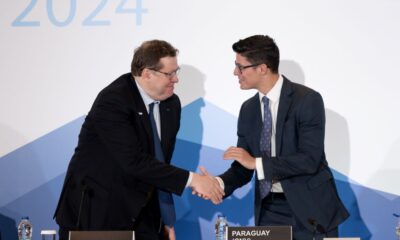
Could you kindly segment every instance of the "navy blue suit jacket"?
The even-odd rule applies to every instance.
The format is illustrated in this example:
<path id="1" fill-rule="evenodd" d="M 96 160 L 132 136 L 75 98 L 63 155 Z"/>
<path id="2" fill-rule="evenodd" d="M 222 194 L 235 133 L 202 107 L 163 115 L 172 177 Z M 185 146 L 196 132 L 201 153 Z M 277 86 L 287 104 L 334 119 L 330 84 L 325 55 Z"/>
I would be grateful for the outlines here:
<path id="1" fill-rule="evenodd" d="M 261 156 L 259 144 L 262 125 L 261 108 L 258 93 L 243 103 L 240 112 L 238 122 L 238 141 L 237 146 L 245 149 L 254 157 L 262 157 L 265 176 L 280 182 L 288 202 L 293 212 L 303 225 L 313 231 L 314 227 L 308 222 L 312 219 L 328 231 L 336 227 L 348 217 L 348 213 L 338 196 L 333 177 L 325 157 L 324 148 L 325 120 L 325 112 L 322 97 L 318 92 L 299 84 L 293 83 L 284 77 L 280 98 L 276 126 L 276 157 Z M 230 195 L 236 189 L 247 183 L 252 179 L 254 171 L 244 168 L 239 162 L 234 161 L 229 169 L 220 176 L 224 181 L 226 196 Z M 261 203 L 259 196 L 258 186 L 256 186 L 255 195 L 255 224 L 259 226 L 259 220 Z"/>

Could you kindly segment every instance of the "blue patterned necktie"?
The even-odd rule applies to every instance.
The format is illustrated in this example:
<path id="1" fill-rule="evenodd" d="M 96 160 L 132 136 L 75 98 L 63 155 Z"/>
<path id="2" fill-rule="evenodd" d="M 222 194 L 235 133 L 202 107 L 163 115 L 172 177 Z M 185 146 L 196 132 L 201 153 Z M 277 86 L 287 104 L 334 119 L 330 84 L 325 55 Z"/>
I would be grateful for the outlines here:
<path id="1" fill-rule="evenodd" d="M 268 157 L 264 159 L 264 163 L 270 159 L 267 158 L 271 156 L 271 146 L 272 124 L 272 116 L 269 107 L 269 100 L 265 95 L 262 99 L 264 112 L 264 116 L 262 130 L 260 140 L 260 148 L 262 155 Z M 271 180 L 270 176 L 265 175 L 263 180 L 259 180 L 259 187 L 260 195 L 261 199 L 265 198 L 269 193 L 271 189 Z"/>
<path id="2" fill-rule="evenodd" d="M 175 210 L 172 195 L 171 193 L 160 190 L 158 190 L 158 195 L 160 207 L 161 216 L 163 221 L 165 225 L 172 227 L 176 220 Z M 164 156 L 161 145 L 160 139 L 158 134 L 157 127 L 153 112 L 155 102 L 149 104 L 149 116 L 152 128 L 155 154 L 156 159 L 162 162 L 165 162 Z"/>

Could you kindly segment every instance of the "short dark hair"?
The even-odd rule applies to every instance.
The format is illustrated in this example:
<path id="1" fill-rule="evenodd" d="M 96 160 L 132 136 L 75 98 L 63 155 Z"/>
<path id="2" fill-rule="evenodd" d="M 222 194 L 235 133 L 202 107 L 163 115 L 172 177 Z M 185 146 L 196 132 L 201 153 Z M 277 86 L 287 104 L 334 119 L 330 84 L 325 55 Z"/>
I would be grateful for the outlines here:
<path id="1" fill-rule="evenodd" d="M 159 70 L 163 67 L 159 60 L 164 57 L 174 57 L 178 54 L 178 49 L 174 48 L 171 44 L 165 41 L 161 40 L 149 40 L 151 41 L 146 41 L 142 43 L 139 47 L 135 49 L 134 54 L 131 65 L 131 72 L 133 76 L 141 76 L 142 72 L 144 68 L 150 68 L 155 70 Z"/>
<path id="2" fill-rule="evenodd" d="M 264 63 L 270 68 L 273 73 L 278 73 L 279 63 L 280 60 L 279 49 L 274 40 L 267 35 L 256 35 L 243 39 L 242 39 L 232 45 L 233 50 L 237 53 L 247 58 L 248 61 L 252 64 L 260 64 Z"/>

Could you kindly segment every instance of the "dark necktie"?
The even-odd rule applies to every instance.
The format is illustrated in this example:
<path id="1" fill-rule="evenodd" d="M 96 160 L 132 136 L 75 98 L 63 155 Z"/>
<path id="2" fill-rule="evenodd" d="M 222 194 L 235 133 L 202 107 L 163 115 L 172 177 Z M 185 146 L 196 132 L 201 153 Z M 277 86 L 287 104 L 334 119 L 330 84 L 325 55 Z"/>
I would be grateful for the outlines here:
<path id="1" fill-rule="evenodd" d="M 158 190 L 158 195 L 160 207 L 161 216 L 163 221 L 165 225 L 167 225 L 171 227 L 173 226 L 176 220 L 173 198 L 171 193 L 160 190 Z M 149 116 L 152 128 L 155 154 L 156 159 L 162 162 L 165 162 L 164 155 L 162 151 L 162 149 L 160 139 L 158 134 L 157 127 L 154 117 L 153 111 L 155 102 L 149 104 Z"/>
<path id="2" fill-rule="evenodd" d="M 268 161 L 270 156 L 271 156 L 271 146 L 272 124 L 272 118 L 271 113 L 269 107 L 269 100 L 265 95 L 262 99 L 264 112 L 264 116 L 262 130 L 260 140 L 260 148 L 262 155 L 266 157 L 264 160 L 264 165 L 266 160 L 267 161 Z M 266 173 L 263 180 L 259 180 L 259 187 L 260 195 L 261 199 L 265 198 L 269 193 L 271 189 L 271 176 L 267 176 Z"/>

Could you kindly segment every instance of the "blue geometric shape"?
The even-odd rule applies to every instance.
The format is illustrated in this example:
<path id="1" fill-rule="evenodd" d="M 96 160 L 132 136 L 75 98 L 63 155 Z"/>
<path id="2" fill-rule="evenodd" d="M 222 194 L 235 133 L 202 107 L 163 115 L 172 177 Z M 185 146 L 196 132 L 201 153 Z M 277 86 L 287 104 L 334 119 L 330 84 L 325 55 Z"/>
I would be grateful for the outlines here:
<path id="1" fill-rule="evenodd" d="M 177 137 L 180 139 L 189 141 L 200 144 L 214 147 L 220 149 L 226 149 L 230 146 L 235 146 L 237 141 L 236 129 L 237 123 L 237 118 L 231 114 L 211 103 L 203 100 L 203 98 L 200 98 L 185 106 L 182 111 L 181 128 Z"/>
<path id="2" fill-rule="evenodd" d="M 24 215 L 29 217 L 33 227 L 33 239 L 41 239 L 40 230 L 47 229 L 51 229 L 58 230 L 58 227 L 53 219 L 53 216 L 59 196 L 60 196 L 61 188 L 66 174 L 62 174 L 51 180 L 39 187 L 6 205 L 0 208 L 0 211 L 5 219 L 13 219 L 15 222 L 14 228 L 10 225 L 0 230 L 4 235 L 2 239 L 13 240 L 17 240 L 17 230 L 16 226 Z M 0 221 L 0 226 L 4 225 Z"/>
<path id="3" fill-rule="evenodd" d="M 343 223 L 339 226 L 340 236 L 347 237 L 361 237 L 361 239 L 369 240 L 396 239 L 395 230 L 397 223 L 397 219 L 392 214 L 400 211 L 400 197 L 396 195 L 362 186 L 350 180 L 344 180 L 346 177 L 342 175 L 336 181 L 339 195 L 350 213 L 350 217 Z M 333 171 L 335 177 L 341 174 L 334 170 Z"/>
<path id="4" fill-rule="evenodd" d="M 65 172 L 74 149 L 77 143 L 79 131 L 85 117 L 83 116 L 39 138 L 0 158 L 0 207 L 20 197 Z"/>
<path id="5" fill-rule="evenodd" d="M 39 233 L 41 229 L 58 229 L 52 218 L 61 189 L 68 163 L 72 155 L 84 117 L 81 117 L 0 158 L 0 240 L 16 240 L 16 226 L 22 216 L 28 215 L 32 219 L 34 239 L 39 239 Z M 172 163 L 177 166 L 198 172 L 198 166 L 204 166 L 210 174 L 216 175 L 225 171 L 232 161 L 222 161 L 223 152 L 228 146 L 236 144 L 236 117 L 201 98 L 182 108 L 181 128 L 179 132 Z M 395 227 L 398 221 L 391 213 L 400 213 L 400 197 L 396 195 L 369 188 L 361 185 L 350 179 L 346 176 L 332 169 L 340 196 L 351 215 L 340 227 L 340 236 L 346 237 L 359 236 L 368 240 L 378 240 L 395 239 Z M 192 195 L 190 189 L 185 190 L 182 197 L 174 196 L 177 212 L 176 232 L 178 239 L 207 239 L 214 239 L 214 222 L 218 213 L 224 213 L 227 217 L 230 225 L 254 225 L 253 208 L 253 181 L 236 191 L 221 204 L 216 206 L 209 202 Z"/>

